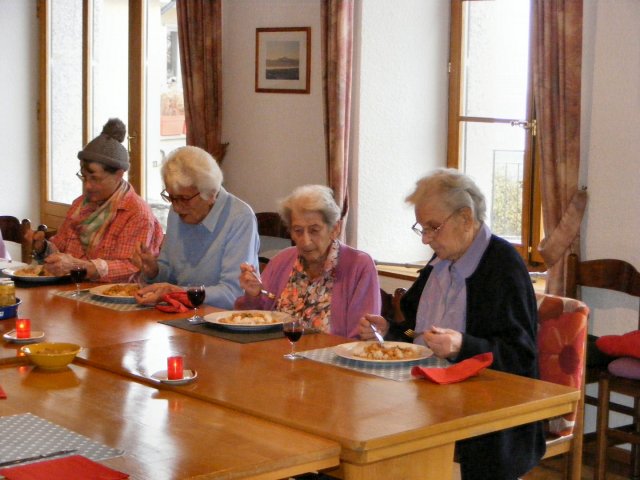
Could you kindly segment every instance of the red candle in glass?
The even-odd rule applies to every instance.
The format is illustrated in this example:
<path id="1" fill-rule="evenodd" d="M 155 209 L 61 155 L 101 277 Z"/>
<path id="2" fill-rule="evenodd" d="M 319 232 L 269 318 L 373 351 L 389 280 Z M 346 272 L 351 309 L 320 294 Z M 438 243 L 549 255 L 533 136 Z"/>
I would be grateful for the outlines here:
<path id="1" fill-rule="evenodd" d="M 29 319 L 16 319 L 16 337 L 20 339 L 25 339 L 31 337 L 31 327 Z"/>
<path id="2" fill-rule="evenodd" d="M 171 356 L 167 358 L 167 380 L 178 380 L 183 379 L 184 374 L 183 371 L 183 356 Z"/>

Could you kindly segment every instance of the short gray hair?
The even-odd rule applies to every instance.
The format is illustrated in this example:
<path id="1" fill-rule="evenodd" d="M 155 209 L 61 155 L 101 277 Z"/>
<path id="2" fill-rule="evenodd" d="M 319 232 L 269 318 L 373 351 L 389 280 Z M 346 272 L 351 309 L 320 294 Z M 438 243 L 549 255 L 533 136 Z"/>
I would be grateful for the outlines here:
<path id="1" fill-rule="evenodd" d="M 280 202 L 280 216 L 287 227 L 291 226 L 291 215 L 293 210 L 299 210 L 305 212 L 317 212 L 321 214 L 326 224 L 332 229 L 340 219 L 340 210 L 334 199 L 332 189 L 326 186 L 320 185 L 305 185 L 296 188 L 292 193 Z"/>
<path id="2" fill-rule="evenodd" d="M 484 222 L 486 217 L 486 203 L 484 195 L 474 181 L 467 175 L 455 169 L 440 168 L 431 172 L 416 182 L 416 189 L 404 200 L 413 205 L 421 204 L 429 199 L 436 197 L 442 201 L 443 205 L 452 211 L 465 207 L 469 207 L 478 222 Z"/>
<path id="3" fill-rule="evenodd" d="M 216 161 L 209 153 L 199 147 L 191 146 L 186 146 L 175 149 L 162 161 L 161 173 L 165 187 L 174 188 L 183 188 L 195 186 L 204 199 L 209 200 L 215 196 L 219 191 L 221 187 L 223 179 L 223 174 Z"/>

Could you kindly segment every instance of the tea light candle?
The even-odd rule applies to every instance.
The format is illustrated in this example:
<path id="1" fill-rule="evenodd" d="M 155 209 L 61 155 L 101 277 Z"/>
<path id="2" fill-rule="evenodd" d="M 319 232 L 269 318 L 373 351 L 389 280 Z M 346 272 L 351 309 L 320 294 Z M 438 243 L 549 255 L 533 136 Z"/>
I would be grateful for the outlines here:
<path id="1" fill-rule="evenodd" d="M 178 380 L 182 379 L 184 375 L 183 370 L 183 356 L 171 356 L 167 358 L 167 380 Z"/>
<path id="2" fill-rule="evenodd" d="M 16 319 L 16 337 L 20 339 L 25 339 L 31 337 L 31 327 L 29 319 Z"/>

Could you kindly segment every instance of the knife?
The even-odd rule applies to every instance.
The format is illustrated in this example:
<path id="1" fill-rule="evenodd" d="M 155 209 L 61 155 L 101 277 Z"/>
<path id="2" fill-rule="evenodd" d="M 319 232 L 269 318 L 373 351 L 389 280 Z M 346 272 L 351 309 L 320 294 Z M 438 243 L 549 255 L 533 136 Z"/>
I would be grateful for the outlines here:
<path id="1" fill-rule="evenodd" d="M 0 467 L 10 466 L 32 461 L 49 458 L 55 457 L 68 454 L 73 453 L 77 451 L 77 449 L 70 450 L 64 450 L 52 452 L 47 454 L 43 454 L 29 457 L 18 459 L 2 462 L 0 463 Z"/>

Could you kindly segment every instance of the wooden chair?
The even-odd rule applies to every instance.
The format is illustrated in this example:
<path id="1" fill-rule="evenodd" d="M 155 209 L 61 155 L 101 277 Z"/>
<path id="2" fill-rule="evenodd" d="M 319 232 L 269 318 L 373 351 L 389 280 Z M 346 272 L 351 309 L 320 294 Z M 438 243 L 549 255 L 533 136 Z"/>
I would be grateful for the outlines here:
<path id="1" fill-rule="evenodd" d="M 586 365 L 586 346 L 587 326 L 589 309 L 583 302 L 574 299 L 539 293 L 536 293 L 538 308 L 538 334 L 537 338 L 540 374 L 542 380 L 574 387 L 580 389 L 581 396 L 573 412 L 546 421 L 547 431 L 545 458 L 561 455 L 565 455 L 564 479 L 580 480 L 582 464 L 583 425 L 584 407 L 584 384 Z"/>
<path id="2" fill-rule="evenodd" d="M 640 480 L 640 381 L 627 379 L 613 375 L 605 368 L 596 366 L 587 370 L 587 383 L 598 381 L 598 396 L 585 396 L 585 402 L 597 406 L 596 436 L 596 457 L 594 479 L 601 480 L 605 478 L 608 455 L 614 452 L 609 448 L 631 442 L 631 479 Z M 583 286 L 616 291 L 640 298 L 640 273 L 628 262 L 615 259 L 602 259 L 586 261 L 579 261 L 577 256 L 573 254 L 568 257 L 567 272 L 567 295 L 578 298 L 578 287 Z M 631 417 L 631 422 L 619 427 L 609 427 L 609 412 L 615 412 Z M 634 406 L 630 407 L 610 400 L 611 391 L 633 397 Z M 640 308 L 639 310 L 638 330 L 640 328 Z"/>
<path id="3" fill-rule="evenodd" d="M 275 212 L 258 212 L 256 216 L 258 227 L 258 232 L 261 237 L 275 237 L 289 240 L 290 244 L 293 245 L 288 228 L 284 224 L 279 214 Z M 269 261 L 269 258 L 263 256 L 259 256 L 259 263 L 261 272 Z"/>
<path id="4" fill-rule="evenodd" d="M 381 316 L 385 318 L 387 321 L 392 322 L 399 323 L 403 321 L 403 316 L 400 307 L 400 301 L 407 289 L 399 287 L 395 289 L 393 295 L 380 288 L 381 298 Z"/>
<path id="5" fill-rule="evenodd" d="M 21 223 L 16 217 L 10 216 L 0 216 L 0 230 L 5 241 L 9 241 L 17 243 L 21 245 L 21 261 L 25 263 L 30 263 L 31 259 L 32 247 L 31 243 L 24 240 L 24 233 L 31 228 L 31 223 L 28 219 L 24 219 Z"/>

